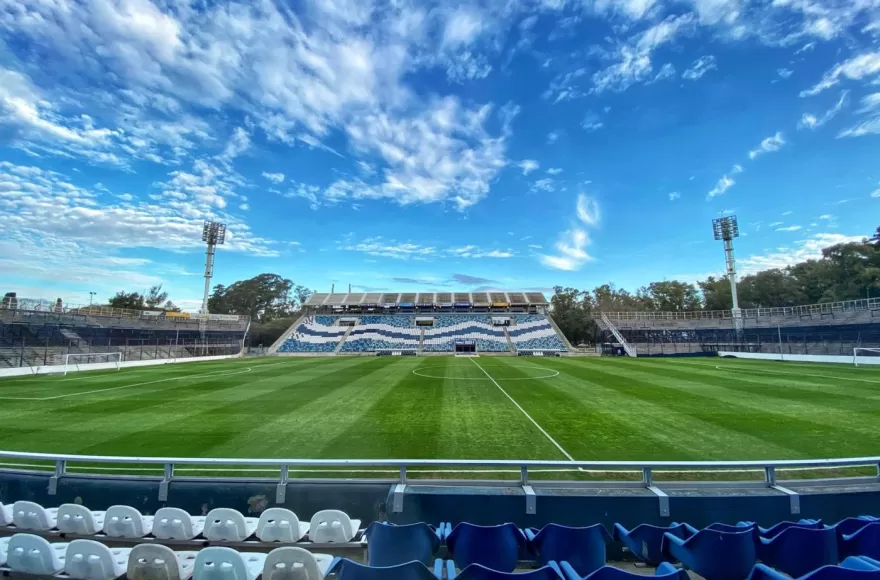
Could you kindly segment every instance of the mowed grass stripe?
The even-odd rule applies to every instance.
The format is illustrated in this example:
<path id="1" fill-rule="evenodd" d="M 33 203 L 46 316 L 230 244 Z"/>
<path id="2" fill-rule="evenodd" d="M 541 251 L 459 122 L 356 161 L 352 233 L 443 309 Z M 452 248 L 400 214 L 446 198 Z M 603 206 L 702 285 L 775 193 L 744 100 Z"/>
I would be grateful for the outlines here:
<path id="1" fill-rule="evenodd" d="M 623 361 L 614 369 L 595 369 L 594 373 L 607 385 L 620 393 L 651 402 L 668 405 L 680 413 L 712 423 L 719 427 L 757 438 L 769 444 L 776 444 L 791 450 L 789 454 L 777 458 L 825 457 L 829 448 L 848 448 L 861 435 L 860 431 L 847 429 L 845 425 L 817 421 L 823 410 L 818 408 L 801 408 L 800 413 L 793 414 L 779 411 L 779 405 L 760 397 L 744 398 L 691 379 L 686 371 L 679 371 L 675 377 L 666 377 L 639 370 L 628 361 Z M 613 379 L 622 372 L 626 373 L 626 385 Z M 739 458 L 766 457 L 765 453 L 753 454 L 747 450 L 748 456 Z"/>
<path id="2" fill-rule="evenodd" d="M 723 456 L 725 452 L 735 452 L 743 446 L 762 447 L 769 457 L 790 453 L 790 449 L 773 446 L 765 446 L 761 440 L 721 428 L 707 421 L 677 412 L 672 406 L 629 396 L 610 386 L 596 374 L 594 366 L 579 359 L 555 359 L 550 365 L 562 372 L 559 378 L 544 380 L 545 388 L 553 391 L 553 397 L 547 397 L 544 392 L 535 392 L 533 412 L 547 422 L 556 421 L 552 432 L 578 460 L 643 460 L 658 459 L 681 460 L 698 460 Z M 530 396 L 531 388 L 518 386 L 514 389 L 524 397 Z M 624 382 L 628 381 L 625 375 L 615 379 Z M 553 401 L 552 405 L 543 404 L 544 400 Z"/>
<path id="3" fill-rule="evenodd" d="M 212 426 L 188 419 L 209 408 L 258 396 L 262 390 L 255 391 L 253 387 L 266 377 L 285 376 L 293 369 L 284 364 L 271 367 L 264 365 L 245 375 L 234 375 L 227 378 L 199 378 L 162 383 L 165 388 L 133 393 L 140 390 L 116 391 L 117 396 L 125 398 L 127 405 L 113 413 L 97 413 L 104 401 L 74 405 L 71 413 L 64 408 L 54 410 L 51 419 L 41 421 L 43 426 L 21 438 L 15 423 L 0 425 L 4 448 L 67 453 L 175 455 L 180 454 L 198 456 L 204 447 L 203 432 L 210 432 Z M 54 401 L 34 403 L 34 413 L 45 412 Z M 309 371 L 319 376 L 328 365 L 321 363 Z M 167 424 L 173 425 L 168 429 L 147 435 L 149 431 Z M 76 412 L 76 408 L 84 405 L 91 407 L 89 412 L 84 414 Z M 345 364 L 337 359 L 337 364 Z"/>

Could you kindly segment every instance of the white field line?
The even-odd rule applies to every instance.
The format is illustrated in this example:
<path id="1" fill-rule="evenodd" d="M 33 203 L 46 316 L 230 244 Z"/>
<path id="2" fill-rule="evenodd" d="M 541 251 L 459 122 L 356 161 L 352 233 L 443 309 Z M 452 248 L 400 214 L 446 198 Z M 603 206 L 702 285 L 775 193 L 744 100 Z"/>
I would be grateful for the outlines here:
<path id="1" fill-rule="evenodd" d="M 561 453 L 571 461 L 575 461 L 576 460 L 553 438 L 512 398 L 490 374 L 478 364 L 474 358 L 468 359 L 479 368 L 486 376 L 525 416 Z"/>
<path id="2" fill-rule="evenodd" d="M 0 397 L 0 400 L 44 401 L 54 400 L 68 397 L 92 394 L 136 387 L 178 380 L 182 380 L 215 376 L 230 376 L 252 372 L 253 368 L 259 370 L 268 367 L 287 363 L 273 363 L 254 367 L 248 367 L 242 370 L 236 371 L 217 371 L 206 373 L 191 375 L 186 375 L 161 379 L 102 389 L 98 389 L 82 392 L 70 393 L 47 397 Z"/>
<path id="3" fill-rule="evenodd" d="M 880 384 L 880 381 L 866 379 L 846 377 L 800 373 L 796 373 L 780 371 L 775 371 L 760 369 L 751 369 L 739 367 L 715 365 L 715 369 L 730 372 L 748 372 L 760 374 L 774 374 L 795 376 L 802 377 L 812 377 L 833 380 L 845 380 L 875 384 Z"/>
<path id="4" fill-rule="evenodd" d="M 190 472 L 225 473 L 243 472 L 248 473 L 280 473 L 280 469 L 253 467 L 255 468 L 179 467 L 175 466 L 174 473 Z M 444 469 L 438 465 L 438 469 L 407 469 L 407 473 L 443 473 L 466 474 L 471 473 L 498 474 L 502 473 L 521 474 L 519 469 Z M 290 467 L 289 472 L 308 473 L 378 473 L 399 474 L 399 469 L 376 468 L 372 469 L 360 469 L 296 468 Z M 528 469 L 529 473 L 556 473 L 577 472 L 597 474 L 609 473 L 626 474 L 641 474 L 642 470 L 627 470 L 572 468 L 544 468 L 540 469 Z M 162 473 L 162 467 L 127 467 L 73 466 L 68 468 L 70 473 L 77 471 L 118 472 L 149 472 Z M 764 469 L 701 469 L 692 471 L 698 473 L 764 473 Z M 816 471 L 842 469 L 838 467 L 819 467 L 802 467 L 780 468 L 776 471 Z M 34 468 L 45 467 L 48 472 L 53 466 L 44 466 L 16 463 L 0 463 L 0 467 L 21 468 Z M 684 470 L 651 470 L 656 474 L 684 473 Z M 846 469 L 861 466 L 847 466 Z"/>

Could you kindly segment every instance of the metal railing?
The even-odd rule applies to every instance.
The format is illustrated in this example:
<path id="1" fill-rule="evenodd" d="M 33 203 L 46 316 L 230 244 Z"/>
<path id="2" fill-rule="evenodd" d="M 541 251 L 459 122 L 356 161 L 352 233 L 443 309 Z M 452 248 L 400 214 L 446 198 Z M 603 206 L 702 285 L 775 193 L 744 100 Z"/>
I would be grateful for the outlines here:
<path id="1" fill-rule="evenodd" d="M 845 312 L 880 309 L 880 298 L 868 298 L 856 300 L 785 307 L 746 309 L 741 310 L 741 318 L 785 317 L 815 314 L 841 313 Z M 732 320 L 733 315 L 731 310 L 717 310 L 713 311 L 683 311 L 679 312 L 667 311 L 621 312 L 612 312 L 594 313 L 594 319 L 603 314 L 614 320 L 688 320 L 705 319 Z"/>
<path id="2" fill-rule="evenodd" d="M 19 298 L 7 299 L 0 302 L 0 309 L 30 312 L 65 314 L 102 317 L 133 318 L 153 318 L 157 317 L 157 311 L 145 311 L 86 304 L 64 303 L 60 305 L 54 300 Z M 207 318 L 212 321 L 244 322 L 249 321 L 250 317 L 246 315 L 209 315 L 184 313 L 168 313 L 168 319 L 185 320 L 191 320 L 195 321 L 200 318 Z"/>

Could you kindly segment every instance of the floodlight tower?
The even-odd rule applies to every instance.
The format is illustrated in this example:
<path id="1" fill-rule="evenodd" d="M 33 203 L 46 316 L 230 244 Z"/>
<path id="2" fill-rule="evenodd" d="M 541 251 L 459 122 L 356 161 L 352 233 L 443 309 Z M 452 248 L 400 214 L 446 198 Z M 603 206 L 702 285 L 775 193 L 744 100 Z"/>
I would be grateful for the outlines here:
<path id="1" fill-rule="evenodd" d="M 723 240 L 726 260 L 727 274 L 731 286 L 732 302 L 732 312 L 735 328 L 737 335 L 742 333 L 743 324 L 738 302 L 735 260 L 732 240 L 739 236 L 737 219 L 735 215 L 713 219 L 713 231 L 715 240 Z"/>
<path id="2" fill-rule="evenodd" d="M 216 245 L 223 245 L 225 241 L 226 228 L 226 224 L 210 221 L 205 221 L 203 226 L 202 241 L 207 244 L 205 274 L 205 284 L 201 314 L 208 314 L 208 300 L 210 288 L 210 284 L 213 274 L 215 251 Z"/>

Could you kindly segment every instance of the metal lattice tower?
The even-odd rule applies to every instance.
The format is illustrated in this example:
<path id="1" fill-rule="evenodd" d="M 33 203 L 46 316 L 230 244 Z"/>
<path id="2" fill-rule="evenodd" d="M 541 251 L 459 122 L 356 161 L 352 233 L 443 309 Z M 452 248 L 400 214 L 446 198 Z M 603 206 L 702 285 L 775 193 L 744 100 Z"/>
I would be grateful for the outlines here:
<path id="1" fill-rule="evenodd" d="M 225 241 L 226 229 L 226 224 L 210 221 L 206 221 L 203 226 L 202 241 L 207 244 L 205 274 L 205 282 L 201 314 L 208 314 L 208 300 L 210 288 L 210 284 L 213 274 L 215 254 L 215 249 L 217 245 L 223 245 Z"/>
<path id="2" fill-rule="evenodd" d="M 723 240 L 726 260 L 727 276 L 731 287 L 732 299 L 732 314 L 737 335 L 741 335 L 743 328 L 743 323 L 738 301 L 735 259 L 732 240 L 739 236 L 738 225 L 736 216 L 725 217 L 713 219 L 713 226 L 714 240 Z"/>

